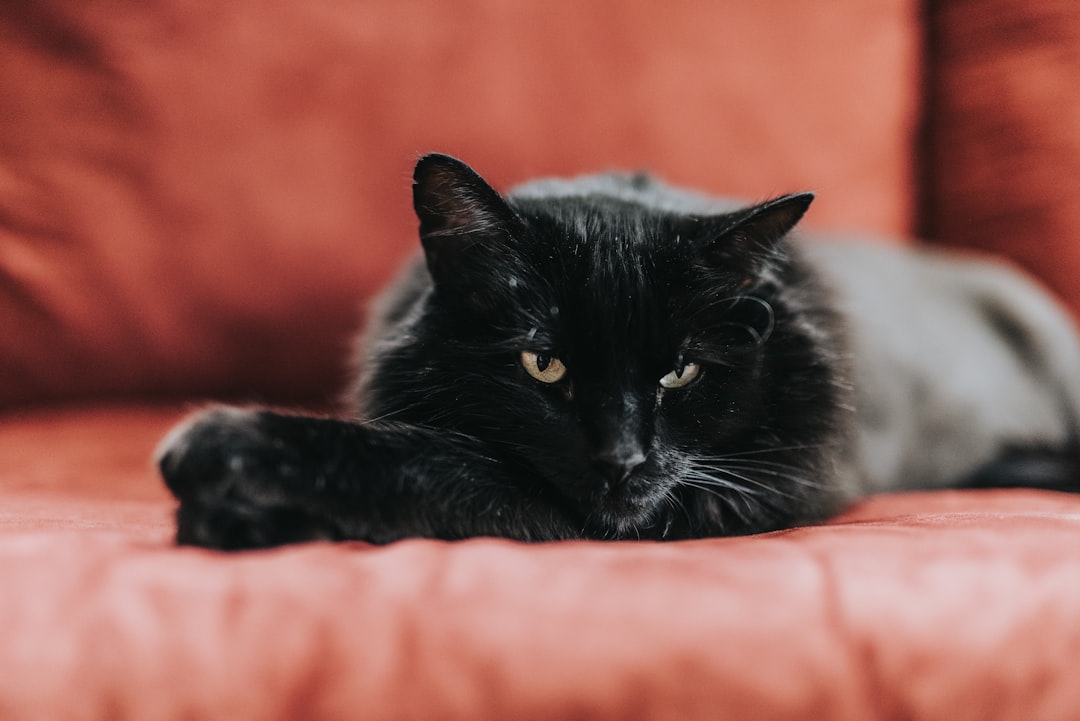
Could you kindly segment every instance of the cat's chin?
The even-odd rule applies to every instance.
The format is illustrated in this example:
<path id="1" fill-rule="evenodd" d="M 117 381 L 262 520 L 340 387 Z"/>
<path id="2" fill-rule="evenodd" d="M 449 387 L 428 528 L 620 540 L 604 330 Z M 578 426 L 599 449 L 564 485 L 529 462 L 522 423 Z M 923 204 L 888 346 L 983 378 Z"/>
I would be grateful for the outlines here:
<path id="1" fill-rule="evenodd" d="M 597 526 L 619 537 L 634 537 L 640 534 L 641 530 L 652 526 L 659 508 L 663 502 L 664 494 L 656 491 L 636 492 L 625 491 L 617 494 L 598 494 L 591 500 L 591 516 Z"/>

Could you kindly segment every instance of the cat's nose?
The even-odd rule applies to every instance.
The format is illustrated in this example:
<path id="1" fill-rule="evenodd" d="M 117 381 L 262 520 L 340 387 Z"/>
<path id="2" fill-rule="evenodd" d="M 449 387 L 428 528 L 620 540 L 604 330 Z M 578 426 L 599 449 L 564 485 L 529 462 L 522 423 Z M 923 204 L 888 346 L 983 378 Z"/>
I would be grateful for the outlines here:
<path id="1" fill-rule="evenodd" d="M 646 455 L 640 448 L 627 451 L 618 451 L 602 453 L 595 455 L 592 460 L 595 468 L 604 479 L 604 488 L 605 492 L 624 486 L 632 473 L 646 461 Z"/>

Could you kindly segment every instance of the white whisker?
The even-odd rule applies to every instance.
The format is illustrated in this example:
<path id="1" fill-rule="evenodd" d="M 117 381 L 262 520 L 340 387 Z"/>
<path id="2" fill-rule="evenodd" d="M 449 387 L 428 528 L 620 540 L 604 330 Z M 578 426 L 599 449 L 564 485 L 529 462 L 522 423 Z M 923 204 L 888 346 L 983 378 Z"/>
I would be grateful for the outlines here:
<path id="1" fill-rule="evenodd" d="M 823 447 L 823 444 L 794 444 L 796 445 L 780 446 L 732 452 L 713 456 L 695 456 L 693 460 L 700 461 L 724 460 L 749 456 L 804 450 L 815 450 Z"/>
<path id="2" fill-rule="evenodd" d="M 794 484 L 809 489 L 820 489 L 824 487 L 823 483 L 817 482 L 795 474 L 791 472 L 791 467 L 780 464 L 775 467 L 734 463 L 724 464 L 722 469 L 761 474 L 774 478 L 789 481 Z"/>
<path id="3" fill-rule="evenodd" d="M 689 479 L 685 478 L 680 480 L 680 485 L 696 489 L 715 497 L 731 510 L 745 523 L 749 523 L 749 515 L 753 515 L 754 510 L 750 502 L 755 494 L 750 490 L 733 484 L 712 482 L 705 479 Z M 717 488 L 733 491 L 733 495 L 718 492 Z M 746 514 L 738 507 L 737 501 L 741 501 L 746 509 Z"/>

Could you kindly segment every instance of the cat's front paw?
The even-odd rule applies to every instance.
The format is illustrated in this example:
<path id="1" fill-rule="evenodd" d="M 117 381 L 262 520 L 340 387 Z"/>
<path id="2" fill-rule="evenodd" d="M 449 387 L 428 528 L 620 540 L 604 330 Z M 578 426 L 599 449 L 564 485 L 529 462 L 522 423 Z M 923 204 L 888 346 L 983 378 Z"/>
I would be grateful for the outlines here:
<path id="1" fill-rule="evenodd" d="M 278 504 L 262 504 L 239 498 L 217 498 L 211 499 L 182 501 L 177 513 L 177 543 L 227 551 L 275 547 L 281 545 L 322 540 L 339 540 L 342 534 L 325 518 L 298 507 Z"/>
<path id="2" fill-rule="evenodd" d="M 302 464 L 302 450 L 288 431 L 290 424 L 271 412 L 220 407 L 197 414 L 174 429 L 160 445 L 157 456 L 158 467 L 167 486 L 180 503 L 177 513 L 177 543 L 229 550 L 259 548 L 306 541 L 335 539 L 340 535 L 328 518 L 301 503 L 288 490 L 290 483 L 297 482 Z"/>
<path id="3" fill-rule="evenodd" d="M 166 485 L 176 498 L 182 500 L 219 498 L 229 495 L 249 496 L 262 494 L 255 488 L 237 488 L 257 484 L 269 465 L 285 450 L 280 443 L 276 444 L 264 429 L 263 412 L 225 407 L 220 407 L 200 413 L 182 423 L 165 438 L 158 448 L 157 463 Z"/>

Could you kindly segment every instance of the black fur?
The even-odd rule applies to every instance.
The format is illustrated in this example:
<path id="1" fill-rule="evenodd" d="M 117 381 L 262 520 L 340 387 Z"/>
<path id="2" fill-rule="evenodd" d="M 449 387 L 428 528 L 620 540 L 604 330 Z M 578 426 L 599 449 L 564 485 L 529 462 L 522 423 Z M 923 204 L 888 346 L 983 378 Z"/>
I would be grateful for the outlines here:
<path id="1" fill-rule="evenodd" d="M 490 534 L 524 540 L 645 538 L 670 539 L 760 532 L 823 519 L 842 501 L 830 482 L 832 459 L 849 434 L 850 412 L 842 339 L 827 294 L 786 237 L 811 202 L 811 195 L 794 195 L 730 212 L 703 214 L 650 202 L 647 178 L 610 179 L 635 192 L 499 195 L 466 165 L 446 156 L 430 155 L 416 165 L 414 196 L 424 254 L 388 296 L 369 336 L 356 421 L 292 416 L 259 410 L 218 409 L 194 418 L 165 442 L 159 464 L 168 486 L 179 499 L 179 542 L 234 549 L 322 538 L 388 542 L 407 536 L 455 538 Z M 535 379 L 523 366 L 523 351 L 563 362 L 567 374 L 552 384 Z M 659 379 L 692 367 L 697 363 L 698 376 L 683 388 L 662 388 Z"/>
<path id="2" fill-rule="evenodd" d="M 369 344 L 361 390 L 362 421 L 305 418 L 264 411 L 218 409 L 193 420 L 167 440 L 160 461 L 163 477 L 180 501 L 179 542 L 234 548 L 316 539 L 360 539 L 380 543 L 415 535 L 454 539 L 487 534 L 532 541 L 577 538 L 675 539 L 770 530 L 821 519 L 837 507 L 827 483 L 828 461 L 846 428 L 836 326 L 823 291 L 797 260 L 785 237 L 811 203 L 810 194 L 794 195 L 726 214 L 694 215 L 605 194 L 503 198 L 462 162 L 431 154 L 417 164 L 414 194 L 424 258 L 390 294 Z M 533 379 L 522 365 L 523 350 L 557 358 L 568 368 L 564 379 L 549 384 Z M 693 363 L 700 375 L 684 388 L 664 389 L 658 380 Z M 649 180 L 625 177 L 625 183 L 640 193 Z"/>

